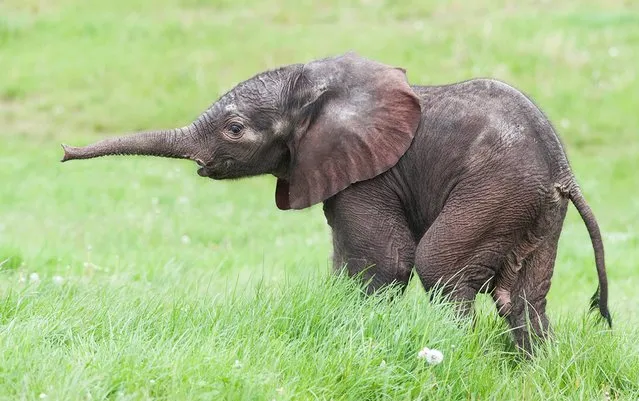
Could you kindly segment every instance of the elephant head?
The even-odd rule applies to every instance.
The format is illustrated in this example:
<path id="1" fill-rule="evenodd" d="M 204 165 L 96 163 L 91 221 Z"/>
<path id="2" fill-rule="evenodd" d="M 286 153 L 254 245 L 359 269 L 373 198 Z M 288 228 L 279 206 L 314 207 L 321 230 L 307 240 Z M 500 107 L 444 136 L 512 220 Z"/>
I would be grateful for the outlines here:
<path id="1" fill-rule="evenodd" d="M 178 129 L 145 132 L 108 139 L 83 147 L 63 146 L 65 154 L 62 160 L 85 159 L 109 155 L 146 155 L 191 159 L 199 165 L 198 175 L 215 179 L 226 179 L 271 174 L 277 177 L 276 204 L 281 209 L 298 209 L 305 208 L 329 198 L 353 183 L 372 178 L 393 166 L 409 147 L 419 124 L 421 112 L 419 100 L 406 81 L 405 70 L 362 58 L 352 52 L 341 56 L 286 66 L 259 74 L 241 83 L 225 94 L 189 125 Z"/>

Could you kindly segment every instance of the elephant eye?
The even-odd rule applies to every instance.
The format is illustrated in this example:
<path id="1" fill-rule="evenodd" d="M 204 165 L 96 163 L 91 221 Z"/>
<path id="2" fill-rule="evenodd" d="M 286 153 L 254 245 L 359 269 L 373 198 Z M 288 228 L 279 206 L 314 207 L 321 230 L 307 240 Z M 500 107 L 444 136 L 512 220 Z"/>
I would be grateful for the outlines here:
<path id="1" fill-rule="evenodd" d="M 242 131 L 243 127 L 243 126 L 237 123 L 232 123 L 229 127 L 229 131 L 235 135 L 237 135 Z"/>

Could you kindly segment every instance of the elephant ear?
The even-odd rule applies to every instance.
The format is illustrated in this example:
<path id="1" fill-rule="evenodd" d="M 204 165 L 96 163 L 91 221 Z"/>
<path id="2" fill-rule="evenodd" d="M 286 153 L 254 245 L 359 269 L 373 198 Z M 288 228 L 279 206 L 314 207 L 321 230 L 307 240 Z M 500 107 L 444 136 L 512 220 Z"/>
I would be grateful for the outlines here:
<path id="1" fill-rule="evenodd" d="M 341 56 L 317 61 L 304 65 L 300 74 L 292 85 L 293 97 L 297 96 L 295 106 L 301 115 L 299 127 L 290 144 L 291 158 L 288 180 L 278 179 L 276 191 L 276 204 L 281 209 L 303 209 L 327 199 L 354 183 L 373 178 L 394 166 L 410 146 L 420 121 L 421 111 L 419 99 L 409 86 L 404 70 L 359 57 L 352 52 Z"/>

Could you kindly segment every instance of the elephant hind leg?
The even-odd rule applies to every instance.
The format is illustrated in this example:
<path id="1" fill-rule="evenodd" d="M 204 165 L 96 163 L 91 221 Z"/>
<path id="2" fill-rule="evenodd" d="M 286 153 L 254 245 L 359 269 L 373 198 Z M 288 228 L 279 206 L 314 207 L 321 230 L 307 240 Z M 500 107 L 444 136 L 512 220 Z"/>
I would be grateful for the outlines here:
<path id="1" fill-rule="evenodd" d="M 566 209 L 565 205 L 556 209 L 545 217 L 555 217 L 545 222 L 554 224 L 546 227 L 551 229 L 541 243 L 521 261 L 521 267 L 509 292 L 510 302 L 506 312 L 500 304 L 500 295 L 504 292 L 498 292 L 496 287 L 494 294 L 497 307 L 507 320 L 510 326 L 518 348 L 529 354 L 533 353 L 534 345 L 548 337 L 551 333 L 550 324 L 546 314 L 546 297 L 549 291 L 557 253 L 558 243 Z"/>
<path id="2" fill-rule="evenodd" d="M 453 302 L 461 315 L 472 315 L 474 301 L 477 293 L 490 290 L 496 272 L 502 264 L 503 256 L 512 245 L 510 240 L 494 226 L 495 218 L 488 213 L 483 213 L 484 207 L 476 202 L 453 202 L 448 204 L 425 233 L 417 246 L 415 262 L 415 268 L 424 288 L 428 291 L 434 288 L 440 289 L 445 298 Z"/>
<path id="3" fill-rule="evenodd" d="M 510 315 L 512 307 L 512 301 L 511 294 L 519 277 L 522 268 L 528 259 L 544 241 L 544 239 L 536 236 L 531 232 L 528 232 L 507 254 L 502 265 L 496 273 L 494 278 L 492 295 L 498 311 L 499 315 L 503 317 Z"/>
<path id="4" fill-rule="evenodd" d="M 541 267 L 527 268 L 527 258 L 531 257 L 535 265 L 539 256 L 533 257 L 553 231 L 558 222 L 557 205 L 546 206 L 544 193 L 535 188 L 522 187 L 511 192 L 517 195 L 495 199 L 494 190 L 489 184 L 478 182 L 470 188 L 483 188 L 485 193 L 475 193 L 471 200 L 468 195 L 452 194 L 444 208 L 424 235 L 417 246 L 415 264 L 416 270 L 426 291 L 436 286 L 441 288 L 445 296 L 460 305 L 459 309 L 464 315 L 472 312 L 472 302 L 478 292 L 491 292 L 503 317 L 510 315 L 514 307 L 518 309 L 520 302 L 513 299 L 513 294 L 519 294 L 517 286 L 520 280 L 531 280 L 531 286 L 535 283 L 536 277 L 527 277 L 532 274 L 523 270 L 537 270 Z"/>

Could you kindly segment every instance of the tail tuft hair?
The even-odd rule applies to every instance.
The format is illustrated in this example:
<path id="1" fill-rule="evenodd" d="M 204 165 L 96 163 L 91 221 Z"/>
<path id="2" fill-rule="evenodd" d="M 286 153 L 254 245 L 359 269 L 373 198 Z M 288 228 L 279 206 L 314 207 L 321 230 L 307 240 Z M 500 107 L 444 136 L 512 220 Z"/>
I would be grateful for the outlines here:
<path id="1" fill-rule="evenodd" d="M 598 286 L 596 291 L 591 298 L 590 303 L 590 311 L 599 310 L 600 316 L 605 319 L 611 329 L 612 327 L 612 319 L 607 306 L 602 307 L 600 303 L 600 292 Z"/>

